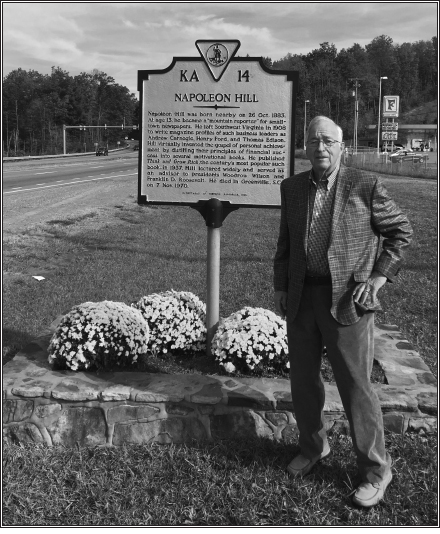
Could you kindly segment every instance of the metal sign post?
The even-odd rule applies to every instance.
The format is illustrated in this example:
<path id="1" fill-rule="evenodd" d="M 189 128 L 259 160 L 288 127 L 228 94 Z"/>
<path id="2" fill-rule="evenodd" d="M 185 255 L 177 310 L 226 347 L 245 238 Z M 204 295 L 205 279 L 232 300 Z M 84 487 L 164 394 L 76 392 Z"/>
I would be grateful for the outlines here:
<path id="1" fill-rule="evenodd" d="M 386 118 L 386 129 L 382 131 L 382 140 L 386 141 L 388 147 L 388 142 L 391 141 L 391 152 L 394 148 L 394 141 L 397 141 L 398 135 L 398 124 L 393 122 L 399 115 L 399 108 L 400 96 L 383 96 L 383 111 L 382 116 Z"/>
<path id="2" fill-rule="evenodd" d="M 210 354 L 210 347 L 219 319 L 220 232 L 223 221 L 229 213 L 241 207 L 264 208 L 280 208 L 279 186 L 282 180 L 294 173 L 295 104 L 298 80 L 298 73 L 294 71 L 273 71 L 267 68 L 261 58 L 239 58 L 235 56 L 240 45 L 239 40 L 224 40 L 218 41 L 200 40 L 195 43 L 200 56 L 175 58 L 167 69 L 138 71 L 138 89 L 140 93 L 140 118 L 138 204 L 158 204 L 188 206 L 199 211 L 205 220 L 207 228 L 207 353 Z"/>

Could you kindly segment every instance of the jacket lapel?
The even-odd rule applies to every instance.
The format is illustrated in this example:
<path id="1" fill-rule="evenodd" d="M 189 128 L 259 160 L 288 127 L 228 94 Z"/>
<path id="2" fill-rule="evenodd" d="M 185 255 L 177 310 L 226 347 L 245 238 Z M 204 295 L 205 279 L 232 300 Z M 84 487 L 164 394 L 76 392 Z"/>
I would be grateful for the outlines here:
<path id="1" fill-rule="evenodd" d="M 332 241 L 340 220 L 345 210 L 348 199 L 350 195 L 353 183 L 351 178 L 349 169 L 341 164 L 336 186 L 332 220 L 331 226 L 330 245 L 332 244 Z"/>

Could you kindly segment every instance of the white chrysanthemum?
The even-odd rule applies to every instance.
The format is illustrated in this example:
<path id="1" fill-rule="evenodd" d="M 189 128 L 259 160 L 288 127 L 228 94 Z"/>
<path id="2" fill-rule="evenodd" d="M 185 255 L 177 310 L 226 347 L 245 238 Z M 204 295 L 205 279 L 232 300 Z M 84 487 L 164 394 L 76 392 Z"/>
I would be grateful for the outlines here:
<path id="1" fill-rule="evenodd" d="M 49 363 L 76 370 L 84 370 L 93 366 L 105 368 L 136 362 L 138 355 L 147 353 L 147 346 L 149 335 L 148 325 L 140 312 L 123 303 L 105 301 L 96 303 L 87 302 L 75 307 L 63 317 L 52 338 L 49 348 Z M 124 357 L 121 356 L 124 351 Z"/>
<path id="2" fill-rule="evenodd" d="M 189 352 L 194 350 L 201 351 L 206 348 L 206 306 L 197 296 L 189 292 L 179 292 L 172 290 L 162 293 L 149 295 L 140 299 L 137 303 L 133 303 L 132 307 L 139 310 L 149 325 L 150 333 L 149 350 L 155 354 L 166 354 L 173 351 Z"/>
<path id="3" fill-rule="evenodd" d="M 240 371 L 252 371 L 260 374 L 265 370 L 288 372 L 288 353 L 285 321 L 269 310 L 247 307 L 232 314 L 228 318 L 220 320 L 218 329 L 212 341 L 212 352 L 216 358 L 225 368 L 231 364 Z"/>
<path id="4" fill-rule="evenodd" d="M 233 373 L 234 372 L 236 368 L 235 367 L 231 362 L 227 362 L 226 364 L 223 364 L 223 366 L 226 372 L 231 373 Z"/>

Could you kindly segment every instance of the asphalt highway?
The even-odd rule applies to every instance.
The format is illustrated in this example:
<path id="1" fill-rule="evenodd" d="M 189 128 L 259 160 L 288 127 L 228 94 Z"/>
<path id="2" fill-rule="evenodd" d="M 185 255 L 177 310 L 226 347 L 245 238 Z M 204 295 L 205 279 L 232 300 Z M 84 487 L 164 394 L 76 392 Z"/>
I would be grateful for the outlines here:
<path id="1" fill-rule="evenodd" d="M 138 153 L 128 150 L 114 153 L 108 156 L 80 156 L 69 159 L 59 159 L 7 162 L 3 163 L 3 195 L 19 195 L 34 191 L 56 188 L 64 188 L 76 184 L 112 179 L 122 178 L 137 175 L 138 171 Z"/>

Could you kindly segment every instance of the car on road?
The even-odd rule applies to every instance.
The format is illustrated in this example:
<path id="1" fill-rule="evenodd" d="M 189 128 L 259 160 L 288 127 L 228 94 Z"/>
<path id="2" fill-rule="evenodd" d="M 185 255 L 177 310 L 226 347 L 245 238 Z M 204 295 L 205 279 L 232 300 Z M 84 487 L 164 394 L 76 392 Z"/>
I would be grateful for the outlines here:
<path id="1" fill-rule="evenodd" d="M 396 150 L 388 157 L 393 157 L 411 154 L 415 153 L 412 151 L 414 150 L 404 148 L 400 148 Z"/>
<path id="2" fill-rule="evenodd" d="M 134 151 L 139 150 L 139 144 L 135 144 L 137 145 L 134 145 L 133 149 Z"/>
<path id="3" fill-rule="evenodd" d="M 421 153 L 415 153 L 411 151 L 405 150 L 407 151 L 399 151 L 395 152 L 389 156 L 391 162 L 402 162 L 408 161 L 414 163 L 422 163 L 429 158 Z"/>
<path id="4" fill-rule="evenodd" d="M 96 151 L 96 156 L 102 156 L 100 155 L 108 156 L 108 148 L 106 147 L 98 147 Z"/>

